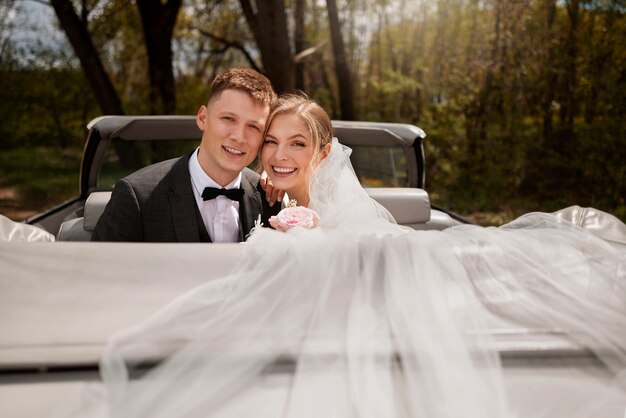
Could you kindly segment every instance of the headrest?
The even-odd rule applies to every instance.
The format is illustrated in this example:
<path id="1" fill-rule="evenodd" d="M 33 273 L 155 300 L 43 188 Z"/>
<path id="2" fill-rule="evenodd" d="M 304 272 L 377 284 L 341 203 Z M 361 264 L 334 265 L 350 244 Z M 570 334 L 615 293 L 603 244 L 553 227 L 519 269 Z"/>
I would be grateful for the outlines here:
<path id="1" fill-rule="evenodd" d="M 405 225 L 428 222 L 430 219 L 431 211 L 428 193 L 422 189 L 412 188 L 365 188 L 369 196 L 385 207 L 392 215 L 398 224 Z"/>
<path id="2" fill-rule="evenodd" d="M 104 192 L 92 192 L 88 197 L 85 203 L 84 210 L 84 229 L 87 231 L 93 231 L 98 220 L 102 214 L 111 196 L 111 191 L 106 191 Z"/>

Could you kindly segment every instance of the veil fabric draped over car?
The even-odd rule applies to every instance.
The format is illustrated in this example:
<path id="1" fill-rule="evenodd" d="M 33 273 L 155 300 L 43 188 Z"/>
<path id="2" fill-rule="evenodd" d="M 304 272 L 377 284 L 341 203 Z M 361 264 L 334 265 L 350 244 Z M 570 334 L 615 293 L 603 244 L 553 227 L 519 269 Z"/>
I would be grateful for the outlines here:
<path id="1" fill-rule="evenodd" d="M 334 140 L 331 152 L 310 178 L 310 207 L 320 214 L 319 227 L 309 230 L 294 228 L 285 233 L 262 228 L 256 229 L 246 244 L 240 266 L 223 278 L 208 282 L 173 301 L 147 320 L 114 336 L 108 343 L 100 368 L 107 392 L 88 410 L 95 415 L 134 417 L 146 416 L 425 417 L 503 417 L 521 414 L 505 385 L 501 360 L 489 329 L 495 317 L 529 328 L 567 331 L 576 342 L 592 350 L 608 368 L 614 386 L 600 398 L 586 387 L 571 387 L 572 415 L 591 416 L 612 402 L 622 408 L 626 393 L 626 259 L 624 251 L 551 214 L 529 214 L 501 228 L 455 227 L 442 231 L 415 231 L 395 224 L 387 211 L 368 197 L 358 182 L 349 160 L 350 150 Z M 545 412 L 540 404 L 523 406 L 539 416 Z M 146 370 L 145 362 L 157 364 Z M 579 400 L 586 408 L 575 408 Z"/>

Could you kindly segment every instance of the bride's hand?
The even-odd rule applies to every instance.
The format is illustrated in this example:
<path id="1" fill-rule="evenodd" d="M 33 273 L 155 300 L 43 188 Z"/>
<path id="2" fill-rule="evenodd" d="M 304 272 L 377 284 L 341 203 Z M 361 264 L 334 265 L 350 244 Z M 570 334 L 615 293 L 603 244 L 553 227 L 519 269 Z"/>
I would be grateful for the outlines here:
<path id="1" fill-rule="evenodd" d="M 260 182 L 261 187 L 265 192 L 267 201 L 271 207 L 277 202 L 281 203 L 285 194 L 285 191 L 275 188 L 272 183 L 265 170 L 261 173 Z"/>

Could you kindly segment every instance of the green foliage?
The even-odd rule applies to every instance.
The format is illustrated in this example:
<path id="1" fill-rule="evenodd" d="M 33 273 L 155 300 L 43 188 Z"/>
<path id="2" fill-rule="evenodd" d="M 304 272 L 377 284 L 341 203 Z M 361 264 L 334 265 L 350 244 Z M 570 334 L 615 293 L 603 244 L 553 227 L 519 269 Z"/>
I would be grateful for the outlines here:
<path id="1" fill-rule="evenodd" d="M 501 219 L 493 215 L 486 222 L 498 222 L 527 210 L 554 210 L 574 204 L 597 207 L 624 216 L 626 141 L 623 137 L 626 103 L 623 93 L 626 88 L 626 54 L 624 9 L 579 8 L 577 21 L 573 22 L 563 5 L 557 3 L 551 20 L 548 2 L 497 2 L 492 5 L 439 0 L 429 8 L 410 2 L 416 12 L 412 23 L 392 8 L 398 2 L 388 1 L 389 10 L 378 9 L 372 15 L 373 30 L 369 43 L 367 64 L 359 66 L 360 112 L 364 119 L 415 123 L 426 130 L 427 187 L 433 201 L 467 215 L 477 212 L 507 214 Z"/>
<path id="2" fill-rule="evenodd" d="M 59 69 L 53 68 L 48 70 L 32 69 L 10 70 L 0 70 L 0 112 L 3 116 L 3 122 L 0 126 L 0 136 L 4 139 L 0 143 L 0 149 L 10 149 L 15 147 L 56 146 L 61 150 L 69 148 L 83 148 L 86 122 L 98 115 L 98 111 L 81 71 L 72 69 Z"/>
<path id="3" fill-rule="evenodd" d="M 189 75 L 179 77 L 177 84 L 177 91 L 178 113 L 183 115 L 188 114 L 195 115 L 200 105 L 206 104 L 210 88 L 210 84 L 202 79 L 202 78 Z"/>
<path id="4" fill-rule="evenodd" d="M 16 189 L 20 206 L 38 211 L 43 210 L 78 195 L 78 179 L 82 152 L 81 148 L 66 149 L 60 152 L 58 147 L 50 146 L 37 146 L 35 147 L 20 147 L 0 152 L 0 187 L 12 187 Z"/>
<path id="5" fill-rule="evenodd" d="M 624 211 L 626 191 L 626 149 L 623 138 L 623 123 L 619 121 L 599 121 L 591 126 L 578 122 L 574 133 L 557 132 L 549 145 L 542 142 L 538 121 L 529 120 L 516 133 L 515 139 L 499 131 L 497 124 L 489 127 L 488 146 L 472 159 L 467 158 L 462 132 L 453 130 L 431 131 L 425 144 L 428 157 L 427 188 L 431 193 L 434 201 L 466 215 L 476 212 L 508 212 L 512 215 L 532 210 L 552 211 L 575 204 L 594 207 L 613 213 L 625 220 Z"/>
<path id="6" fill-rule="evenodd" d="M 597 207 L 626 219 L 626 140 L 624 136 L 626 104 L 626 21 L 624 8 L 613 2 L 581 2 L 574 21 L 561 2 L 530 1 L 466 2 L 455 0 L 418 1 L 380 0 L 374 2 L 358 1 L 339 2 L 359 120 L 415 123 L 426 131 L 427 188 L 433 202 L 488 224 L 500 224 L 530 209 L 550 211 L 574 204 Z M 70 52 L 52 51 L 36 44 L 28 54 L 14 46 L 7 35 L 11 25 L 0 26 L 1 55 L 0 64 L 0 163 L 0 183 L 38 192 L 55 175 L 69 179 L 79 172 L 54 171 L 67 158 L 51 156 L 55 152 L 77 158 L 84 139 L 86 122 L 99 113 L 89 88 Z M 174 40 L 178 114 L 193 114 L 205 102 L 213 74 L 233 65 L 260 65 L 261 59 L 237 0 L 205 2 L 193 0 L 181 10 Z M 147 58 L 139 16 L 133 2 L 114 0 L 84 3 L 99 6 L 89 14 L 89 30 L 129 115 L 149 113 Z M 324 2 L 306 2 L 305 31 L 308 46 L 323 44 L 304 61 L 305 91 L 336 117 L 340 103 L 330 42 Z M 67 186 L 74 191 L 77 180 L 59 180 L 51 189 Z M 37 164 L 24 157 L 37 149 Z M 287 2 L 288 13 L 293 13 L 293 2 Z M 43 159 L 42 169 L 34 168 Z"/>
<path id="7" fill-rule="evenodd" d="M 0 127 L 0 187 L 9 187 L 15 189 L 17 201 L 12 206 L 29 209 L 38 212 L 78 195 L 78 179 L 87 123 L 97 112 L 81 73 L 74 70 L 23 70 L 19 71 L 5 71 L 0 74 L 0 110 L 4 119 Z"/>

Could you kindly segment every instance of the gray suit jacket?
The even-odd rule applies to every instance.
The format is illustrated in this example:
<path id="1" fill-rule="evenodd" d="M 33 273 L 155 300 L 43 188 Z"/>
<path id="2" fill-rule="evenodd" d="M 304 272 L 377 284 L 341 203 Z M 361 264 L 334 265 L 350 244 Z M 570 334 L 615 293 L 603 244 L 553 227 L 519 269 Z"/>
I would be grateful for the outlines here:
<path id="1" fill-rule="evenodd" d="M 202 235 L 209 237 L 201 220 L 193 192 L 188 166 L 189 154 L 180 158 L 169 160 L 146 167 L 118 181 L 114 188 L 110 199 L 92 234 L 92 241 L 164 242 L 200 242 Z M 259 214 L 261 214 L 264 225 L 268 225 L 267 219 L 280 210 L 280 204 L 270 208 L 265 199 L 265 195 L 259 185 L 259 175 L 246 168 L 242 173 L 241 188 L 245 190 L 244 199 L 240 208 L 240 241 L 249 234 Z"/>

